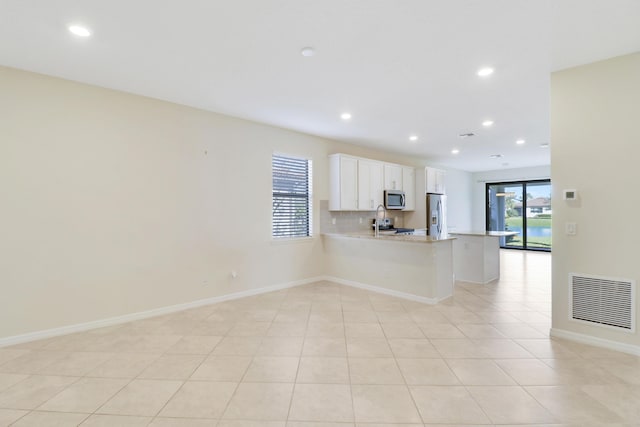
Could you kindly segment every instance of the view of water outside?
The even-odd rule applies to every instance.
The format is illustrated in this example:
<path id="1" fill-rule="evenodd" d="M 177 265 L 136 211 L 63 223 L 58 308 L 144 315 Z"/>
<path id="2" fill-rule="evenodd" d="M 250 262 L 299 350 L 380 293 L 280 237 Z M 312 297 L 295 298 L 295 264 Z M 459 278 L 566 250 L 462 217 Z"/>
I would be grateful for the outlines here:
<path id="1" fill-rule="evenodd" d="M 552 221 L 551 194 L 551 185 L 549 181 L 541 182 L 526 182 L 503 184 L 493 184 L 488 186 L 489 213 L 489 230 L 501 230 L 518 232 L 518 234 L 502 240 L 501 245 L 505 247 L 550 250 L 552 245 L 551 225 Z M 523 228 L 526 226 L 526 241 Z"/>

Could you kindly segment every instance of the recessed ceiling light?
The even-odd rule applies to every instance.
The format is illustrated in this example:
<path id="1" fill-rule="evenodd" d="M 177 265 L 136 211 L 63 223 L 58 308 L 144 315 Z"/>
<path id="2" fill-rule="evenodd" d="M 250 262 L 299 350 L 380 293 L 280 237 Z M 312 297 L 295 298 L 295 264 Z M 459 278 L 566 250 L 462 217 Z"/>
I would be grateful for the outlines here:
<path id="1" fill-rule="evenodd" d="M 410 141 L 414 142 L 418 140 L 418 136 L 416 135 L 411 135 L 409 138 Z"/>
<path id="2" fill-rule="evenodd" d="M 480 69 L 479 69 L 477 73 L 477 75 L 481 77 L 485 77 L 490 75 L 493 74 L 494 70 L 493 68 L 489 67 L 484 67 Z"/>
<path id="3" fill-rule="evenodd" d="M 547 143 L 543 143 L 539 145 L 541 146 L 539 147 L 544 148 L 549 148 L 549 144 Z"/>
<path id="4" fill-rule="evenodd" d="M 315 49 L 312 47 L 305 47 L 301 49 L 301 55 L 307 57 L 311 57 L 315 55 Z"/>
<path id="5" fill-rule="evenodd" d="M 465 133 L 459 134 L 459 137 L 464 138 L 471 137 L 475 136 L 475 134 L 471 132 L 467 133 Z"/>
<path id="6" fill-rule="evenodd" d="M 460 151 L 459 149 L 455 148 L 451 150 L 451 153 L 454 154 L 454 155 L 459 153 Z"/>
<path id="7" fill-rule="evenodd" d="M 68 26 L 68 30 L 73 34 L 80 37 L 87 37 L 91 36 L 91 34 L 90 30 L 85 27 L 76 25 Z"/>
<path id="8" fill-rule="evenodd" d="M 501 158 L 504 156 L 501 154 L 493 154 L 488 156 L 491 158 Z"/>
<path id="9" fill-rule="evenodd" d="M 520 139 L 516 141 L 516 144 L 521 145 L 525 144 L 525 140 L 524 139 Z"/>
<path id="10" fill-rule="evenodd" d="M 340 119 L 347 121 L 345 120 L 349 120 L 353 117 L 352 116 L 350 113 L 346 112 L 344 113 L 342 113 L 340 117 L 342 118 Z"/>
<path id="11" fill-rule="evenodd" d="M 485 127 L 490 127 L 495 123 L 491 120 L 486 120 L 482 122 L 482 125 Z"/>

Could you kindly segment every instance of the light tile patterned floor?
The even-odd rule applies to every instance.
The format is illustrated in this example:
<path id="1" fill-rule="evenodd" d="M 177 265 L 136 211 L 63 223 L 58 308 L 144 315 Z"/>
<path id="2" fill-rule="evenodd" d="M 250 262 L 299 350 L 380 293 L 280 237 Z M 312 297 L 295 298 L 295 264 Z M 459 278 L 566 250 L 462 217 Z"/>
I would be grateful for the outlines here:
<path id="1" fill-rule="evenodd" d="M 435 307 L 329 283 L 318 283 L 98 330 L 0 349 L 0 426 L 151 426 L 296 427 L 466 425 L 637 425 L 640 420 L 640 358 L 547 337 L 550 324 L 550 254 L 504 251 L 502 280 L 485 286 L 458 283 L 454 298 Z"/>

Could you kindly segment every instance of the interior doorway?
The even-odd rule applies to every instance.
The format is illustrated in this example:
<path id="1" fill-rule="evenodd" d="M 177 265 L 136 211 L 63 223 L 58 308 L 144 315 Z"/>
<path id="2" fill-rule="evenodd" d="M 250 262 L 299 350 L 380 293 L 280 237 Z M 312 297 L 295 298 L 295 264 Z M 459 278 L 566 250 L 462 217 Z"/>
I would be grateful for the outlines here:
<path id="1" fill-rule="evenodd" d="M 500 244 L 501 248 L 551 251 L 552 245 L 552 235 L 551 231 L 552 217 L 551 194 L 551 180 L 538 180 L 492 183 L 486 183 L 486 231 L 510 231 L 517 232 L 517 235 L 500 238 Z"/>

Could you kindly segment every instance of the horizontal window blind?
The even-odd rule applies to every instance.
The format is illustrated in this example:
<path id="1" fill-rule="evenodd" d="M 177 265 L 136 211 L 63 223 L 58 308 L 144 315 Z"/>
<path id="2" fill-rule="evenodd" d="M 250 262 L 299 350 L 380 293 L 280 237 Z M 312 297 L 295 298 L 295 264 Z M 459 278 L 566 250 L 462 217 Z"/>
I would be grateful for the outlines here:
<path id="1" fill-rule="evenodd" d="M 307 237 L 311 235 L 311 164 L 310 160 L 274 154 L 272 158 L 273 194 L 272 237 L 277 238 Z"/>

